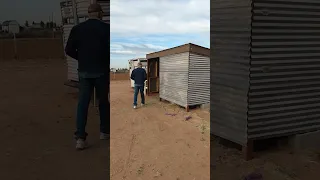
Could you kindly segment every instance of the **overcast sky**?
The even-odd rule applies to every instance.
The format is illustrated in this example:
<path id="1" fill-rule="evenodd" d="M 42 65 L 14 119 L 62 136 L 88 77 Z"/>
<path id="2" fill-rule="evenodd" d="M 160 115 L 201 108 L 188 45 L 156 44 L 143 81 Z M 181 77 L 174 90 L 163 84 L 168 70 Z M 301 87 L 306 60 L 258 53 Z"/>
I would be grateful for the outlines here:
<path id="1" fill-rule="evenodd" d="M 113 0 L 111 3 L 111 67 L 119 68 L 120 67 L 127 67 L 128 60 L 132 58 L 143 57 L 148 53 L 149 53 L 181 45 L 187 43 L 194 43 L 201 46 L 210 47 L 210 0 L 124 0 Z"/>
<path id="2" fill-rule="evenodd" d="M 59 23 L 61 22 L 60 7 L 60 3 L 59 5 L 60 0 L 0 0 L 0 22 L 2 22 L 6 20 L 17 20 L 19 23 L 24 24 L 27 19 L 30 22 L 34 21 L 37 22 L 44 21 L 48 21 L 52 13 L 54 14 L 54 19 Z"/>

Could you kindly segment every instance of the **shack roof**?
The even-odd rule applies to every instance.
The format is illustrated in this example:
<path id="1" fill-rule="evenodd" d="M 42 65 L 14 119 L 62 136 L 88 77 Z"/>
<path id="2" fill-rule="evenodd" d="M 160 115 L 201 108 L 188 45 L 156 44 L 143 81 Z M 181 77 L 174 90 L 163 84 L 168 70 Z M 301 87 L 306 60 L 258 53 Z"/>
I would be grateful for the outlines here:
<path id="1" fill-rule="evenodd" d="M 210 57 L 210 49 L 208 48 L 203 47 L 195 44 L 189 43 L 187 44 L 186 44 L 171 48 L 160 51 L 147 54 L 146 57 L 148 59 L 156 58 L 170 55 L 183 53 L 188 52 L 205 56 Z"/>
<path id="2" fill-rule="evenodd" d="M 6 20 L 8 21 L 4 21 L 2 24 L 2 26 L 7 26 L 12 22 L 19 24 L 18 23 L 16 20 Z"/>

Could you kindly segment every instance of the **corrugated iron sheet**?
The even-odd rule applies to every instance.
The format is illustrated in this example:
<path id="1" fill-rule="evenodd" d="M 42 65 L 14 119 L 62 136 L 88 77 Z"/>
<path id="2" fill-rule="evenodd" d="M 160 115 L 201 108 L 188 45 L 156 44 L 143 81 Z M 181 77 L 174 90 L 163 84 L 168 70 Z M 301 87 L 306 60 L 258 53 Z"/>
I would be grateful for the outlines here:
<path id="1" fill-rule="evenodd" d="M 105 23 L 110 23 L 110 1 L 100 1 L 98 0 L 97 3 L 99 3 L 102 7 L 104 14 L 103 21 L 107 22 Z"/>
<path id="2" fill-rule="evenodd" d="M 159 70 L 160 74 L 160 88 L 159 92 L 160 98 L 164 99 L 184 107 L 189 106 L 197 105 L 206 104 L 210 102 L 210 57 L 194 54 L 187 52 L 182 53 L 160 57 L 160 66 Z"/>
<path id="3" fill-rule="evenodd" d="M 263 138 L 271 136 L 280 136 L 284 134 L 293 134 L 320 129 L 320 95 L 319 97 L 320 82 L 320 1 L 312 0 L 279 0 L 275 1 L 267 0 L 254 0 L 253 7 L 252 38 L 252 53 L 251 58 L 250 81 L 248 123 L 248 138 Z"/>
<path id="4" fill-rule="evenodd" d="M 319 91 L 320 87 L 320 2 L 315 0 L 266 0 L 240 1 L 230 0 L 224 1 L 220 0 L 211 2 L 211 59 L 211 109 L 212 133 L 244 145 L 248 139 L 257 139 L 301 133 L 320 129 L 320 95 Z"/>
<path id="5" fill-rule="evenodd" d="M 63 38 L 64 48 L 65 46 L 67 41 L 71 30 L 74 25 L 72 24 L 66 24 L 64 25 L 63 26 Z"/>
<path id="6" fill-rule="evenodd" d="M 68 73 L 68 80 L 76 81 L 80 80 L 78 78 L 78 69 L 77 71 L 78 65 L 78 61 L 68 56 L 67 57 Z"/>
<path id="7" fill-rule="evenodd" d="M 211 105 L 210 109 L 211 113 L 211 132 L 216 135 L 241 144 L 246 144 L 247 140 L 247 109 L 248 105 L 247 100 L 247 96 L 249 89 L 250 50 L 251 37 L 251 0 L 245 0 L 237 1 L 235 0 L 212 0 L 211 3 L 211 72 L 211 96 Z"/>
<path id="8" fill-rule="evenodd" d="M 62 18 L 71 18 L 73 17 L 73 13 L 72 2 L 70 1 L 63 1 L 65 2 L 61 2 L 61 14 Z"/>
<path id="9" fill-rule="evenodd" d="M 185 107 L 187 104 L 188 81 L 189 56 L 189 52 L 185 52 L 187 53 L 183 53 L 165 56 L 160 58 L 159 62 L 160 66 L 159 70 L 160 82 L 159 97 L 163 99 L 179 105 Z"/>
<path id="10" fill-rule="evenodd" d="M 104 15 L 103 17 L 103 21 L 107 22 L 105 23 L 110 23 L 110 0 L 98 0 L 97 3 L 99 3 L 101 6 L 103 10 Z"/>
<path id="11" fill-rule="evenodd" d="M 197 105 L 206 104 L 210 103 L 210 57 L 190 53 L 189 56 L 189 65 L 188 92 L 187 96 L 188 100 L 187 104 L 190 106 Z"/>
<path id="12" fill-rule="evenodd" d="M 88 17 L 88 8 L 90 4 L 90 0 L 76 0 L 76 4 L 77 14 L 78 18 L 87 17 Z"/>
<path id="13" fill-rule="evenodd" d="M 68 56 L 66 56 L 67 62 L 67 76 L 68 80 L 77 81 L 78 81 L 78 70 L 77 72 L 78 62 L 76 60 Z M 64 47 L 65 47 L 71 30 L 74 25 L 72 24 L 67 24 L 63 25 L 63 37 Z"/>

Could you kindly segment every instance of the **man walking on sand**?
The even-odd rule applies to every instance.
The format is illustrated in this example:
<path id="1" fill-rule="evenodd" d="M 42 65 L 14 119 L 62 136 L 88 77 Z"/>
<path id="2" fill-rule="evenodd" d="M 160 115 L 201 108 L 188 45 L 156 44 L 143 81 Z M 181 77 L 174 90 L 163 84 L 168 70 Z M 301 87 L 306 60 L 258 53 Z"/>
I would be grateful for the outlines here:
<path id="1" fill-rule="evenodd" d="M 89 18 L 88 20 L 73 27 L 70 34 L 65 50 L 66 54 L 74 59 L 78 60 L 79 90 L 79 95 L 77 111 L 75 136 L 76 140 L 76 149 L 81 150 L 85 149 L 87 146 L 86 140 L 87 136 L 86 129 L 88 110 L 91 98 L 95 87 L 99 103 L 100 125 L 100 140 L 109 140 L 110 128 L 109 119 L 110 117 L 108 113 L 110 108 L 109 107 L 110 103 L 108 100 L 109 91 L 110 51 L 110 25 L 102 21 L 102 17 L 103 13 L 100 4 L 91 4 L 88 9 Z"/>
<path id="2" fill-rule="evenodd" d="M 142 107 L 145 103 L 144 90 L 144 84 L 147 79 L 147 75 L 145 69 L 142 68 L 142 64 L 140 61 L 138 64 L 138 68 L 134 69 L 131 74 L 131 79 L 134 80 L 134 99 L 133 108 L 136 109 L 137 107 L 137 98 L 139 91 L 141 95 L 141 105 Z"/>

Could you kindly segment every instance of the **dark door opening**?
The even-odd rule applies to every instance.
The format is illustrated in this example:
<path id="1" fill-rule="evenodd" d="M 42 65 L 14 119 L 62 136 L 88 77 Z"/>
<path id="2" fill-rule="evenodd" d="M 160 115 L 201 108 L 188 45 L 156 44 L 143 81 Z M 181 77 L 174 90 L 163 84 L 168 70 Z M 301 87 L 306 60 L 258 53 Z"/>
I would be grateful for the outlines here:
<path id="1" fill-rule="evenodd" d="M 148 72 L 148 76 L 147 80 L 148 86 L 147 94 L 149 95 L 153 93 L 159 93 L 159 58 L 151 58 L 153 59 L 148 59 L 148 66 L 147 64 Z"/>

